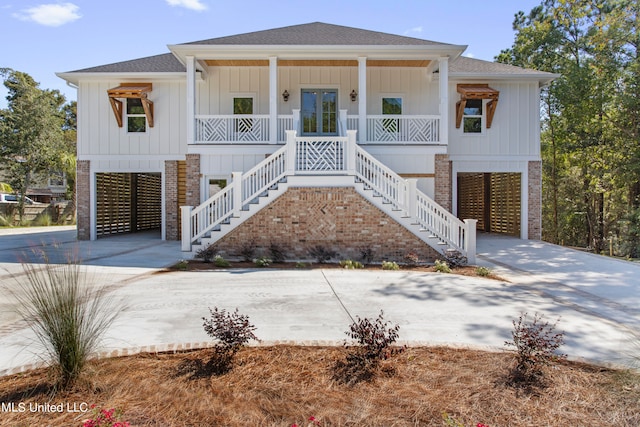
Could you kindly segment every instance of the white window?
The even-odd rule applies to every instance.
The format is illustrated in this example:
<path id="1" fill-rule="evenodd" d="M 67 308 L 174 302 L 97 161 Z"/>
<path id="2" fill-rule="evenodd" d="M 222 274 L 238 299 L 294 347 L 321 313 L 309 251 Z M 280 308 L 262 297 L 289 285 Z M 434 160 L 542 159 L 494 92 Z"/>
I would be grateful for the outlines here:
<path id="1" fill-rule="evenodd" d="M 146 117 L 142 102 L 140 98 L 128 98 L 126 101 L 127 131 L 133 133 L 142 133 L 146 132 Z"/>
<path id="2" fill-rule="evenodd" d="M 402 115 L 402 98 L 396 97 L 386 97 L 382 99 L 382 115 Z M 400 120 L 397 118 L 384 118 L 383 121 L 383 127 L 386 132 L 398 134 L 400 131 Z"/>
<path id="3" fill-rule="evenodd" d="M 466 103 L 463 113 L 463 133 L 482 133 L 483 111 L 483 99 L 468 99 Z"/>

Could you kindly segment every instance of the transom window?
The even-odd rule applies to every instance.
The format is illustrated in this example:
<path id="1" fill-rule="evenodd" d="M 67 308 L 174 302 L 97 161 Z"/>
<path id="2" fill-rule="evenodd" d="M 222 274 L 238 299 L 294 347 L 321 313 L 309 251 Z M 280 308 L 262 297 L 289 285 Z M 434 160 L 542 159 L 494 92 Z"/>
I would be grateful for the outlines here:
<path id="1" fill-rule="evenodd" d="M 146 132 L 146 117 L 143 105 L 142 104 L 142 100 L 138 98 L 128 98 L 126 101 L 127 131 L 133 133 L 142 133 Z"/>

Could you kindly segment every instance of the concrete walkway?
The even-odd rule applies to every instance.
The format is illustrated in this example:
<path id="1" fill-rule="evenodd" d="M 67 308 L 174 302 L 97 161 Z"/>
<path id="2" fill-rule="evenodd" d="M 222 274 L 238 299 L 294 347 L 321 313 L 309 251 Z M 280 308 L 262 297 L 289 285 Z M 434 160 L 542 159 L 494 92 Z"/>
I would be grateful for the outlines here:
<path id="1" fill-rule="evenodd" d="M 607 363 L 623 364 L 629 361 L 634 343 L 629 337 L 628 327 L 639 327 L 640 269 L 636 264 L 586 254 L 547 244 L 493 236 L 480 236 L 478 243 L 479 263 L 489 266 L 509 282 L 434 273 L 381 271 L 245 269 L 241 270 L 198 272 L 160 272 L 161 268 L 174 263 L 183 256 L 177 242 L 163 242 L 155 235 L 131 235 L 101 239 L 95 242 L 75 242 L 74 229 L 14 235 L 0 235 L 0 262 L 7 272 L 19 275 L 16 252 L 29 248 L 28 242 L 57 241 L 61 248 L 83 254 L 90 270 L 101 274 L 112 289 L 112 294 L 121 301 L 122 312 L 103 344 L 107 353 L 165 350 L 205 345 L 209 338 L 202 329 L 202 317 L 208 316 L 208 307 L 236 309 L 249 316 L 264 344 L 287 342 L 302 344 L 341 344 L 352 317 L 376 316 L 384 309 L 386 319 L 401 326 L 400 336 L 407 344 L 451 344 L 500 350 L 509 338 L 513 320 L 522 312 L 543 314 L 552 321 L 561 316 L 558 328 L 565 331 L 566 343 L 564 351 L 572 357 Z M 26 326 L 10 315 L 11 301 L 3 298 L 0 323 L 0 374 L 14 371 L 27 364 L 38 362 L 41 351 Z M 9 285 L 12 280 L 7 273 L 4 278 Z"/>

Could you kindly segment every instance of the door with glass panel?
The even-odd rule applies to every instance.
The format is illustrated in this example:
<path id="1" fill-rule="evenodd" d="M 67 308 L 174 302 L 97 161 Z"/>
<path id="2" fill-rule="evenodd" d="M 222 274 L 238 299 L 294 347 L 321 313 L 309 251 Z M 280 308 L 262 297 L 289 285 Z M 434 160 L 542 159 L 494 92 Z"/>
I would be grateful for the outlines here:
<path id="1" fill-rule="evenodd" d="M 301 104 L 301 117 L 302 135 L 311 136 L 338 135 L 337 122 L 337 106 L 338 92 L 334 89 L 303 89 L 301 92 L 302 97 Z"/>

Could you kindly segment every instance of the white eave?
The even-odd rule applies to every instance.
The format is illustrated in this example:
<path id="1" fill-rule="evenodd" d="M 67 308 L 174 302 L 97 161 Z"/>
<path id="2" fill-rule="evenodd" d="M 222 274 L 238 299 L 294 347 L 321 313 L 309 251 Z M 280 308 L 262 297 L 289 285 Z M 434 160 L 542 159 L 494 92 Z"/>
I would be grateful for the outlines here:
<path id="1" fill-rule="evenodd" d="M 152 81 L 165 80 L 185 80 L 187 75 L 183 72 L 56 72 L 56 76 L 68 82 L 77 86 L 80 81 L 89 81 L 93 80 L 97 81 L 114 80 L 124 80 L 132 82 L 154 80 Z M 199 78 L 201 78 L 199 71 L 198 74 Z"/>
<path id="2" fill-rule="evenodd" d="M 561 76 L 560 74 L 542 72 L 538 73 L 534 72 L 518 73 L 477 73 L 470 72 L 466 73 L 449 73 L 449 80 L 462 81 L 495 80 L 528 80 L 526 81 L 537 80 L 540 84 L 540 86 L 545 86 Z"/>

